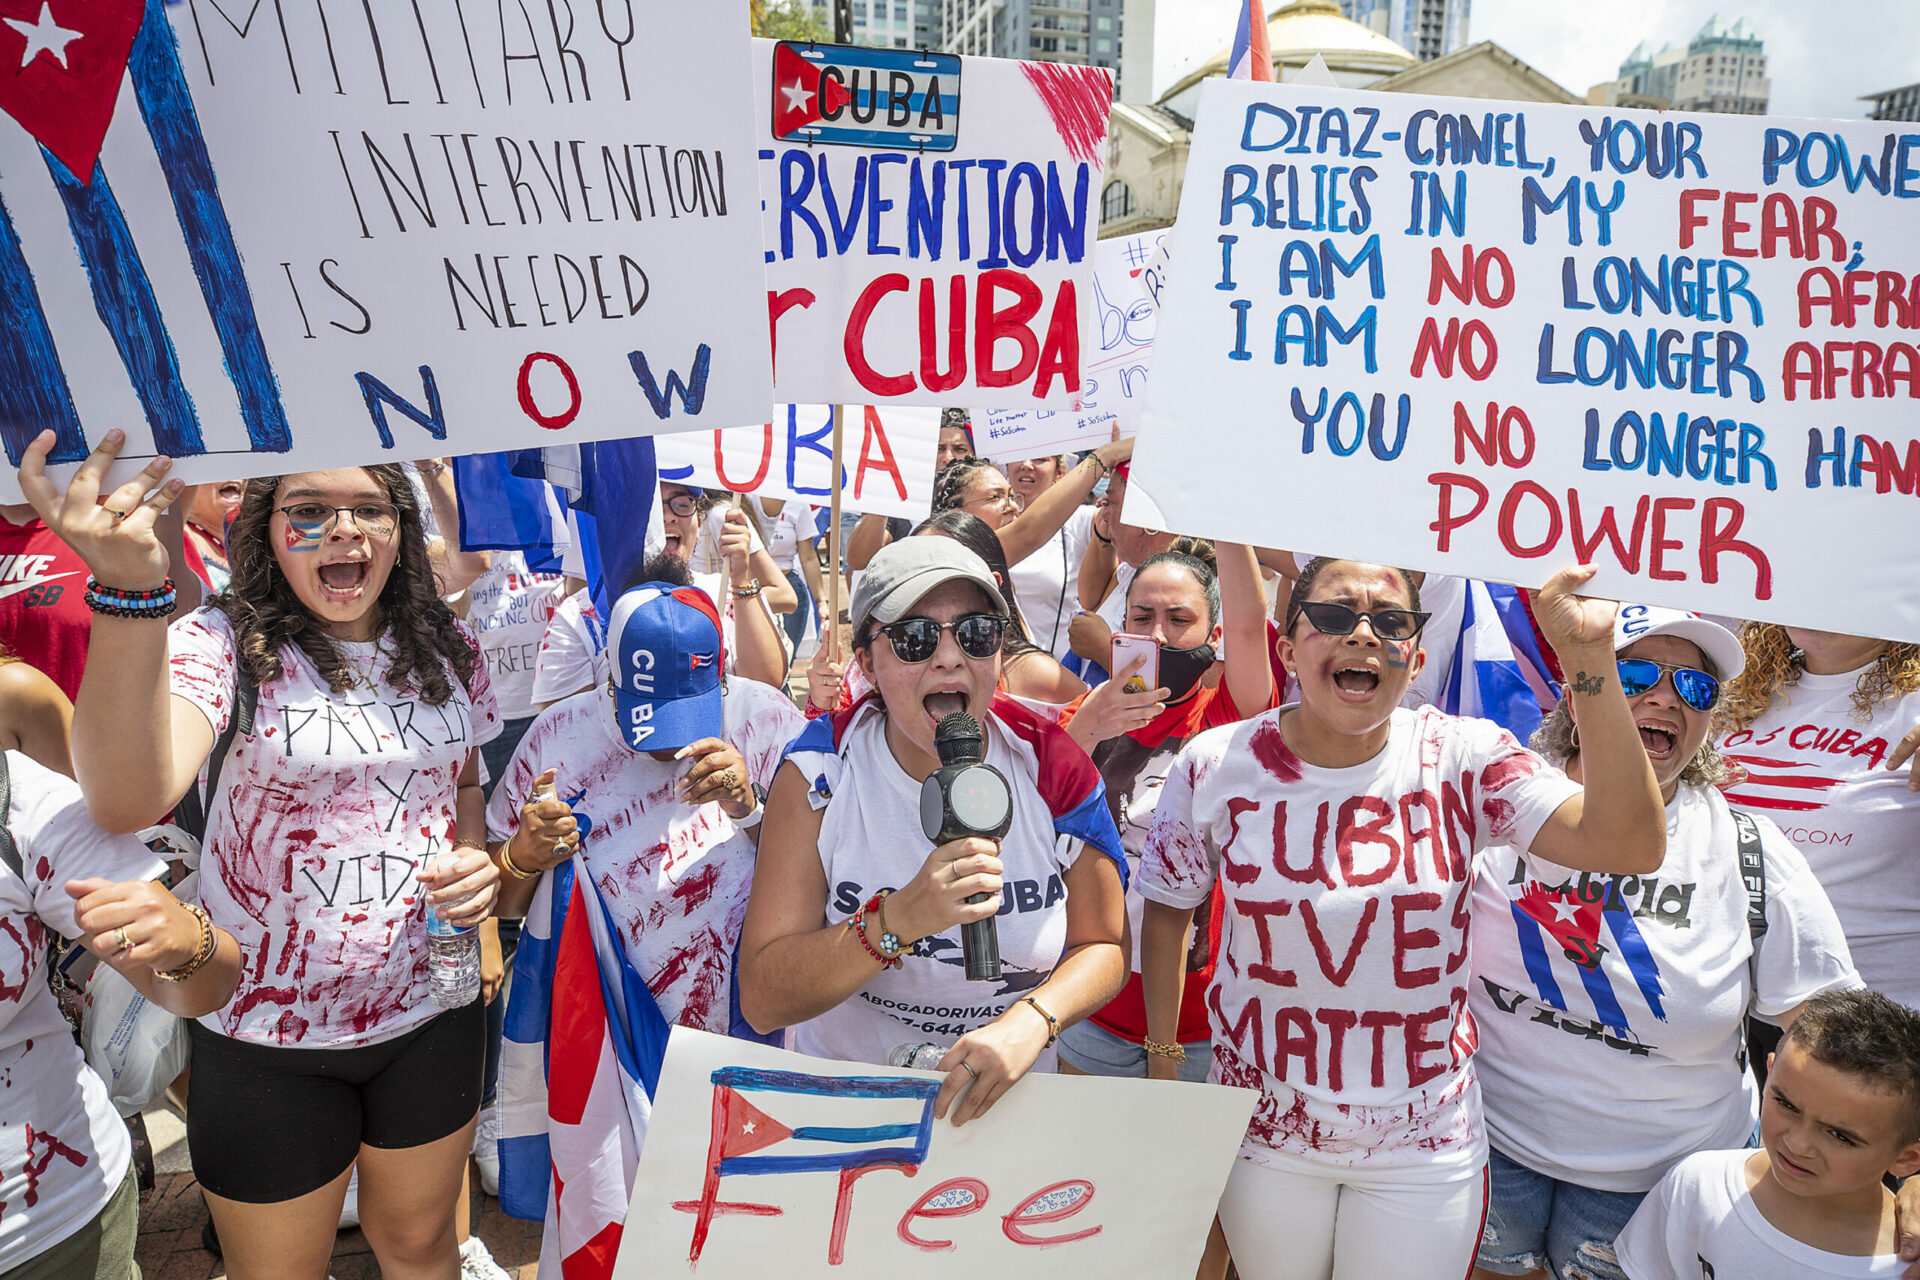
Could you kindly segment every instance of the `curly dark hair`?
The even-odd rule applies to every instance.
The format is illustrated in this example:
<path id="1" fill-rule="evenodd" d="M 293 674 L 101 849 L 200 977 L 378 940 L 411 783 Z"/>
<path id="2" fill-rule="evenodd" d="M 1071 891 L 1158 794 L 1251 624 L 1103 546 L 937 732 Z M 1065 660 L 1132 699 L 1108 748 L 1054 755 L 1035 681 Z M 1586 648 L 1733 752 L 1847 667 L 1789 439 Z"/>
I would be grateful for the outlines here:
<path id="1" fill-rule="evenodd" d="M 1797 684 L 1804 671 L 1804 658 L 1783 625 L 1748 621 L 1739 632 L 1747 660 L 1741 675 L 1729 683 L 1717 712 L 1716 730 L 1727 733 L 1748 727 L 1769 708 L 1781 688 Z M 1920 644 L 1889 642 L 1860 676 L 1851 699 L 1855 717 L 1862 722 L 1871 721 L 1881 703 L 1920 690 Z"/>
<path id="2" fill-rule="evenodd" d="M 304 653 L 335 693 L 347 692 L 357 681 L 339 645 L 301 602 L 277 564 L 268 535 L 276 495 L 285 475 L 249 479 L 229 531 L 228 545 L 232 574 L 228 589 L 207 602 L 225 615 L 234 631 L 236 651 L 258 685 L 282 676 L 284 647 L 292 645 Z M 429 557 L 420 501 L 402 465 L 383 463 L 362 468 L 385 492 L 399 512 L 397 561 L 375 604 L 383 653 L 389 660 L 385 679 L 396 688 L 410 690 L 431 706 L 443 706 L 453 695 L 448 666 L 464 684 L 473 674 L 478 655 L 443 599 Z"/>
<path id="3" fill-rule="evenodd" d="M 1903 1106 L 1903 1143 L 1920 1139 L 1920 1013 L 1875 992 L 1858 989 L 1819 994 L 1806 1001 L 1784 1039 L 1800 1046 L 1816 1061 L 1861 1078 L 1871 1087 L 1900 1095 Z"/>

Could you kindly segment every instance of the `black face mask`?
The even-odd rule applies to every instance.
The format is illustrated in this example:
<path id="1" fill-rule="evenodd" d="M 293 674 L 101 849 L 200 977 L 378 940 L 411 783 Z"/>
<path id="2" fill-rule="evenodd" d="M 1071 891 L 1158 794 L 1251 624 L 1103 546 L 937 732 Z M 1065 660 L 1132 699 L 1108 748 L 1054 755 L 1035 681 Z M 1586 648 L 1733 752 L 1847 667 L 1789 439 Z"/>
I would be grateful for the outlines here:
<path id="1" fill-rule="evenodd" d="M 1159 648 L 1159 685 L 1169 691 L 1169 702 L 1177 701 L 1186 696 L 1205 675 L 1218 658 L 1212 644 L 1203 644 L 1192 648 L 1176 648 L 1164 645 Z"/>

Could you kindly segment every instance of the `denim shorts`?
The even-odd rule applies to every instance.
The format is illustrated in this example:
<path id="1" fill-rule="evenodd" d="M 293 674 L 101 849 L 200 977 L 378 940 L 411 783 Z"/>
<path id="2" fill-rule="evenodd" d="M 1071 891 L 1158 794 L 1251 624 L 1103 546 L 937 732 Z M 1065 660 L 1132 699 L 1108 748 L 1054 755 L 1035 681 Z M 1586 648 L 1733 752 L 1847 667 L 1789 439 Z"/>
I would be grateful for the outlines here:
<path id="1" fill-rule="evenodd" d="M 1079 1071 L 1092 1075 L 1129 1078 L 1146 1078 L 1147 1055 L 1143 1047 L 1110 1032 L 1088 1019 L 1069 1027 L 1060 1034 L 1057 1046 L 1061 1060 Z M 1211 1042 L 1203 1040 L 1183 1044 L 1187 1058 L 1179 1065 L 1178 1078 L 1184 1082 L 1206 1083 L 1211 1064 Z"/>
<path id="2" fill-rule="evenodd" d="M 1647 1193 L 1623 1193 L 1592 1189 L 1558 1180 L 1518 1164 L 1495 1149 L 1490 1149 L 1491 1196 L 1478 1257 L 1479 1268 L 1496 1274 L 1517 1276 L 1545 1270 L 1556 1280 L 1628 1280 L 1615 1258 L 1614 1242 Z"/>

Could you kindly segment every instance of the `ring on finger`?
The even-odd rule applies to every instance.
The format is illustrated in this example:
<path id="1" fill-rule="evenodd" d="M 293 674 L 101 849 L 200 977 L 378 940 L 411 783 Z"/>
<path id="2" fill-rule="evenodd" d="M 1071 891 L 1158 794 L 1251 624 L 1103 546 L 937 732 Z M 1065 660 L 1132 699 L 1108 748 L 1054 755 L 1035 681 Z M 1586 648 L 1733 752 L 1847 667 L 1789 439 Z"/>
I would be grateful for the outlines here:
<path id="1" fill-rule="evenodd" d="M 962 1060 L 957 1066 L 967 1070 L 972 1078 L 977 1081 L 981 1074 L 966 1061 Z"/>
<path id="2" fill-rule="evenodd" d="M 564 838 L 555 841 L 552 847 L 552 857 L 563 859 L 570 856 L 570 846 Z"/>
<path id="3" fill-rule="evenodd" d="M 117 941 L 117 951 L 121 953 L 131 951 L 134 945 L 127 932 L 126 928 L 123 926 L 116 929 L 115 934 Z"/>

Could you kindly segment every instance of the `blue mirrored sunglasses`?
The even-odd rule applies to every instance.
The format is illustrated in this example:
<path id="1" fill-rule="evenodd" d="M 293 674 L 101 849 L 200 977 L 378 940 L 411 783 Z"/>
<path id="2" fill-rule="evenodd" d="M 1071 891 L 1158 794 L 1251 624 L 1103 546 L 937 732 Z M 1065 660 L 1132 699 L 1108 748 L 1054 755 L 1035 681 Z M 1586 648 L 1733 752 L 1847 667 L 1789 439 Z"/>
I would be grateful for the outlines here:
<path id="1" fill-rule="evenodd" d="M 1720 691 L 1720 681 L 1714 676 L 1700 669 L 1659 663 L 1645 659 L 1622 659 L 1617 662 L 1617 671 L 1626 697 L 1638 696 L 1657 686 L 1665 675 L 1670 675 L 1675 692 L 1683 703 L 1697 712 L 1710 712 L 1716 704 Z"/>

